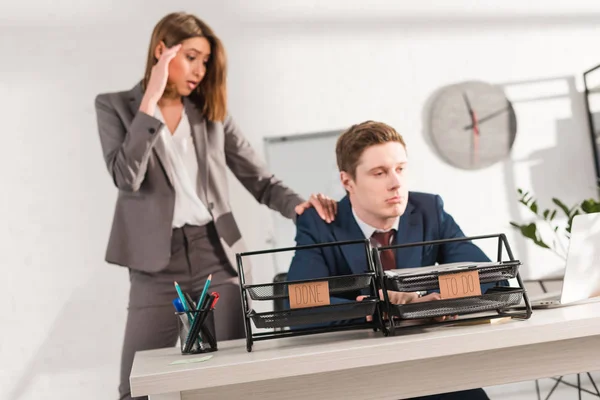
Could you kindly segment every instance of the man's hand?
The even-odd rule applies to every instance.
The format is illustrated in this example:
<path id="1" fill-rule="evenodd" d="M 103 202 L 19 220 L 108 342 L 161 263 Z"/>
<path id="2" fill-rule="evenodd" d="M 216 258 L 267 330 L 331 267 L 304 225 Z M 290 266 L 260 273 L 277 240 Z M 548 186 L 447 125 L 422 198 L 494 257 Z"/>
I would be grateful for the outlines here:
<path id="1" fill-rule="evenodd" d="M 435 292 L 421 297 L 419 297 L 417 293 L 405 293 L 388 291 L 388 296 L 393 304 L 399 304 L 418 303 L 439 300 L 441 300 L 441 295 Z M 448 320 L 453 320 L 457 318 L 457 316 L 442 316 L 440 317 L 434 317 L 433 319 L 438 322 L 442 322 Z M 392 302 L 392 295 L 395 299 L 399 299 L 401 301 L 409 299 L 409 301 L 402 303 L 396 303 Z M 411 295 L 410 297 L 404 296 L 402 297 L 397 295 Z"/>
<path id="2" fill-rule="evenodd" d="M 417 292 L 402 292 L 392 291 L 388 290 L 387 292 L 390 303 L 398 305 L 413 303 L 428 302 L 426 301 L 440 300 L 440 296 L 439 293 L 432 293 L 425 296 L 420 297 Z M 380 299 L 383 300 L 384 299 L 382 289 L 379 292 Z"/>
<path id="3" fill-rule="evenodd" d="M 389 301 L 392 304 L 399 305 L 413 303 L 418 303 L 432 301 L 441 299 L 440 293 L 431 293 L 427 295 L 420 297 L 417 292 L 403 292 L 391 291 L 387 291 Z M 448 320 L 453 320 L 457 318 L 457 316 L 442 316 L 433 318 L 436 322 L 442 322 Z M 356 301 L 361 301 L 368 296 L 361 295 L 357 297 Z M 384 300 L 383 294 L 382 290 L 379 290 L 379 296 L 381 300 Z M 367 321 L 372 321 L 372 317 L 367 315 Z M 385 315 L 384 318 L 388 318 Z"/>
<path id="4" fill-rule="evenodd" d="M 435 293 L 419 298 L 418 293 L 414 292 L 404 292 L 390 291 L 388 290 L 387 292 L 390 303 L 398 305 L 401 304 L 407 304 L 413 302 L 418 302 L 422 299 L 422 301 L 429 301 L 430 296 L 432 301 L 434 299 L 436 294 L 439 299 L 439 294 Z M 361 301 L 368 296 L 361 295 L 357 297 L 356 301 Z M 379 289 L 379 296 L 381 300 L 384 300 L 383 291 Z M 372 321 L 372 316 L 367 316 L 367 321 Z M 383 317 L 387 319 L 387 315 Z"/>
<path id="5" fill-rule="evenodd" d="M 322 219 L 328 223 L 330 223 L 334 220 L 337 213 L 337 202 L 334 200 L 320 193 L 316 194 L 312 194 L 308 200 L 300 204 L 295 207 L 295 211 L 299 216 L 307 209 L 314 207 L 317 212 Z"/>
<path id="6" fill-rule="evenodd" d="M 356 301 L 361 301 L 370 296 L 362 295 L 361 295 L 356 298 Z M 373 318 L 371 317 L 373 316 L 369 315 L 365 317 L 367 322 L 371 322 Z"/>

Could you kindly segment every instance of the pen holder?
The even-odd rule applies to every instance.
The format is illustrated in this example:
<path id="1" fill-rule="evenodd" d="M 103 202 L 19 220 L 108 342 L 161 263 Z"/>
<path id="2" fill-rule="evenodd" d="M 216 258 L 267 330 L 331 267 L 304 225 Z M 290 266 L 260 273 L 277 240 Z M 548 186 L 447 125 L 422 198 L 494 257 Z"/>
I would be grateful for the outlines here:
<path id="1" fill-rule="evenodd" d="M 214 314 L 214 310 L 203 310 L 184 312 L 176 312 L 180 345 L 182 355 L 191 354 L 196 354 L 218 351 L 215 331 Z"/>

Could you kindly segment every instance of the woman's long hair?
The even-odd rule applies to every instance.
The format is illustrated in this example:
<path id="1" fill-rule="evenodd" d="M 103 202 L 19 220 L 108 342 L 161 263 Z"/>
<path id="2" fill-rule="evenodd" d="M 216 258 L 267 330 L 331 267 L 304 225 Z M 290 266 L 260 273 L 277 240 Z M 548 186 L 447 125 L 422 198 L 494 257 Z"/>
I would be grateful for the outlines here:
<path id="1" fill-rule="evenodd" d="M 153 31 L 149 47 L 143 85 L 145 91 L 150 78 L 152 68 L 158 61 L 154 53 L 161 40 L 169 48 L 178 44 L 189 38 L 198 37 L 204 37 L 209 41 L 211 48 L 211 54 L 206 67 L 206 73 L 197 88 L 188 96 L 199 108 L 207 119 L 211 121 L 224 121 L 227 112 L 226 85 L 226 56 L 224 48 L 221 42 L 208 25 L 194 15 L 180 12 L 168 14 L 159 21 Z M 168 85 L 164 93 L 168 95 L 175 89 Z"/>

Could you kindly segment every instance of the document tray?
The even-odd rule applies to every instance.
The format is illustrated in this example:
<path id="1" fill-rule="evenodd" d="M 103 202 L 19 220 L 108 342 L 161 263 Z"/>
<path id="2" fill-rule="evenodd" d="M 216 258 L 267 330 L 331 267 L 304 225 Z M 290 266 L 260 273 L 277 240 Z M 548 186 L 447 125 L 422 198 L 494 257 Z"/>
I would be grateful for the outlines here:
<path id="1" fill-rule="evenodd" d="M 458 315 L 470 314 L 488 311 L 502 310 L 520 303 L 523 297 L 524 289 L 515 289 L 478 296 L 440 300 L 418 303 L 412 303 L 401 305 L 390 305 L 390 312 L 394 315 L 400 318 L 405 319 L 430 318 L 434 317 Z"/>
<path id="2" fill-rule="evenodd" d="M 302 283 L 323 281 L 327 281 L 329 286 L 329 293 L 333 294 L 351 291 L 356 291 L 370 287 L 374 273 L 368 273 L 366 274 L 350 275 L 298 281 L 289 281 L 250 285 L 246 285 L 245 288 L 248 292 L 253 300 L 271 300 L 284 298 L 288 298 L 288 285 Z"/>
<path id="3" fill-rule="evenodd" d="M 479 270 L 479 275 L 480 283 L 491 283 L 514 278 L 517 274 L 520 263 L 517 259 L 513 261 L 474 263 L 476 262 L 445 264 L 428 267 L 412 268 L 384 271 L 387 289 L 403 292 L 407 292 L 438 289 L 439 287 L 439 276 L 448 273 L 457 273 L 475 270 Z"/>
<path id="4" fill-rule="evenodd" d="M 248 317 L 252 319 L 257 328 L 279 328 L 300 325 L 306 325 L 354 319 L 366 317 L 374 314 L 378 300 L 373 298 L 345 303 L 306 308 L 292 309 L 271 312 L 257 313 L 253 310 L 248 313 Z"/>

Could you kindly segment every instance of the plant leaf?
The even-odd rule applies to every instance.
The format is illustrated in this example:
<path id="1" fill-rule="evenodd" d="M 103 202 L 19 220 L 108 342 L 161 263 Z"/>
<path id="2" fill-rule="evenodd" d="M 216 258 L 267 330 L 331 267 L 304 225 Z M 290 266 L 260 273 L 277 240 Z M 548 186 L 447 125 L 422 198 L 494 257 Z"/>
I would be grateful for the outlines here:
<path id="1" fill-rule="evenodd" d="M 570 217 L 570 211 L 569 209 L 563 202 L 556 198 L 552 198 L 552 201 L 564 212 L 567 217 Z"/>
<path id="2" fill-rule="evenodd" d="M 597 201 L 593 199 L 588 199 L 582 202 L 580 207 L 583 212 L 587 213 L 593 213 L 600 212 L 600 202 Z"/>
<path id="3" fill-rule="evenodd" d="M 569 219 L 568 224 L 566 230 L 570 235 L 571 232 L 572 225 L 573 219 L 574 217 L 580 214 L 579 210 L 575 210 L 571 217 Z"/>
<path id="4" fill-rule="evenodd" d="M 526 225 L 520 225 L 514 222 L 510 222 L 511 225 L 519 229 L 522 235 L 527 238 L 533 241 L 537 245 L 543 248 L 550 249 L 550 248 L 541 238 L 538 231 L 535 223 L 531 223 Z"/>

